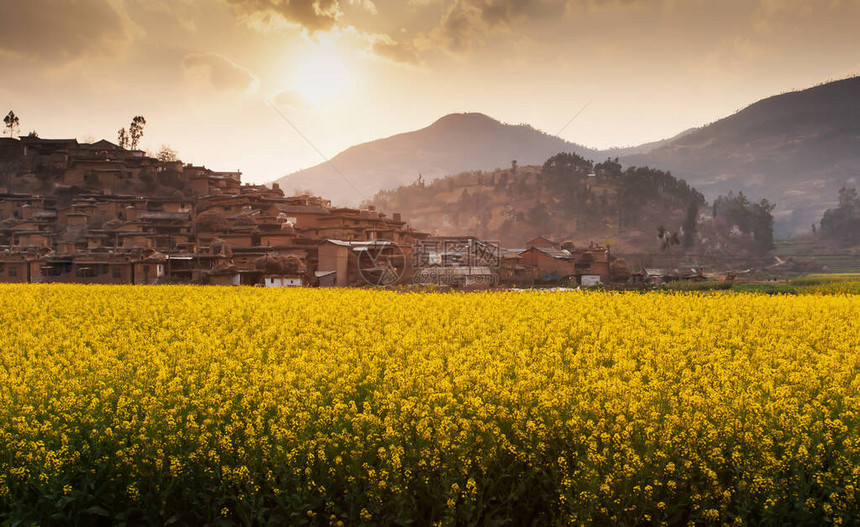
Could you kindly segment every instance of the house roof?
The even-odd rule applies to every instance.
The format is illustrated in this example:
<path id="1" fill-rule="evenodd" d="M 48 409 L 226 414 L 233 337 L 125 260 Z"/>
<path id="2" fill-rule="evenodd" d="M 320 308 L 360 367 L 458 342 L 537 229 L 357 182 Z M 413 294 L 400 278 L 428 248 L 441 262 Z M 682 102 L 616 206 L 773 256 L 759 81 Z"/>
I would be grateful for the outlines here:
<path id="1" fill-rule="evenodd" d="M 84 143 L 79 144 L 79 147 L 86 149 L 105 150 L 117 150 L 121 148 L 119 146 L 105 139 L 100 140 L 90 144 Z"/>
<path id="2" fill-rule="evenodd" d="M 186 221 L 190 219 L 190 212 L 172 212 L 150 211 L 145 211 L 138 213 L 137 218 L 141 220 L 173 220 Z"/>
<path id="3" fill-rule="evenodd" d="M 395 245 L 393 242 L 386 240 L 362 241 L 347 241 L 332 239 L 327 239 L 322 243 L 330 243 L 334 245 L 352 248 L 356 250 L 365 250 L 370 247 L 375 247 Z"/>
<path id="4" fill-rule="evenodd" d="M 279 204 L 275 204 L 275 207 L 282 212 L 287 213 L 300 213 L 323 214 L 329 214 L 329 210 L 322 206 L 314 205 L 299 205 Z"/>
<path id="5" fill-rule="evenodd" d="M 568 259 L 573 257 L 570 252 L 566 250 L 561 249 L 557 249 L 549 247 L 542 247 L 534 246 L 533 249 L 541 252 L 551 257 L 559 259 Z"/>
<path id="6" fill-rule="evenodd" d="M 75 138 L 67 139 L 45 139 L 37 137 L 29 137 L 22 138 L 26 143 L 35 144 L 54 145 L 69 144 L 73 144 L 77 145 L 78 143 Z"/>
<path id="7" fill-rule="evenodd" d="M 541 247 L 545 246 L 558 247 L 559 244 L 543 236 L 540 236 L 528 241 L 526 246 L 532 246 Z"/>
<path id="8" fill-rule="evenodd" d="M 522 258 L 521 253 L 526 251 L 524 249 L 510 249 L 500 248 L 500 258 Z"/>

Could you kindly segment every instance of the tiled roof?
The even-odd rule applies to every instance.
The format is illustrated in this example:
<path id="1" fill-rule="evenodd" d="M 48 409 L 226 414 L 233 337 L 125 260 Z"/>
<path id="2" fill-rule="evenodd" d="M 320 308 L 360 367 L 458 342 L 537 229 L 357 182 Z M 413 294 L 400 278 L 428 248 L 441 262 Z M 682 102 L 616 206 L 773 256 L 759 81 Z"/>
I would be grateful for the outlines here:
<path id="1" fill-rule="evenodd" d="M 329 210 L 324 207 L 315 205 L 298 205 L 278 204 L 274 206 L 282 212 L 287 213 L 306 213 L 329 214 Z"/>

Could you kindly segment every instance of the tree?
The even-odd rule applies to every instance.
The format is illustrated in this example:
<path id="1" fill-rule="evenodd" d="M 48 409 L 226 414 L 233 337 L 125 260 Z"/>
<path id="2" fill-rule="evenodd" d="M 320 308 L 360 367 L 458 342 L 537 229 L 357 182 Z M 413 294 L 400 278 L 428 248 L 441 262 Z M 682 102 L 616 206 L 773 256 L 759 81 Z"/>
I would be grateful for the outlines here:
<path id="1" fill-rule="evenodd" d="M 123 149 L 128 149 L 129 145 L 129 138 L 125 128 L 123 128 L 118 131 L 118 145 Z"/>
<path id="2" fill-rule="evenodd" d="M 741 191 L 736 195 L 730 191 L 727 196 L 719 196 L 713 203 L 713 216 L 720 219 L 726 226 L 731 228 L 736 227 L 739 232 L 752 236 L 756 250 L 765 252 L 773 248 L 773 211 L 776 205 L 771 203 L 766 198 L 757 203 L 751 203 L 747 197 Z"/>
<path id="3" fill-rule="evenodd" d="M 689 204 L 687 209 L 685 219 L 683 225 L 684 238 L 683 239 L 683 246 L 686 250 L 692 248 L 695 242 L 697 221 L 699 208 L 699 202 L 694 201 Z"/>
<path id="4" fill-rule="evenodd" d="M 121 148 L 126 149 L 137 150 L 139 147 L 139 142 L 143 135 L 143 129 L 146 124 L 146 119 L 142 116 L 136 116 L 135 115 L 127 132 L 125 128 L 120 129 L 118 132 L 118 143 Z"/>
<path id="5" fill-rule="evenodd" d="M 837 208 L 826 210 L 820 222 L 821 231 L 823 235 L 841 244 L 852 245 L 860 242 L 860 199 L 856 188 L 844 187 L 839 190 L 839 204 Z"/>
<path id="6" fill-rule="evenodd" d="M 762 199 L 759 203 L 752 204 L 752 225 L 751 229 L 754 237 L 761 250 L 770 250 L 774 248 L 773 241 L 773 216 L 772 212 L 777 205 L 770 203 L 767 199 Z"/>
<path id="7" fill-rule="evenodd" d="M 569 176 L 576 173 L 589 172 L 592 170 L 593 166 L 592 162 L 587 160 L 580 156 L 574 153 L 567 153 L 563 152 L 551 157 L 543 164 L 543 172 L 547 174 L 556 174 L 564 176 Z"/>
<path id="8" fill-rule="evenodd" d="M 467 210 L 465 209 L 470 209 L 474 207 L 474 201 L 467 188 L 464 188 L 459 199 L 458 206 L 462 209 Z"/>
<path id="9" fill-rule="evenodd" d="M 668 229 L 661 225 L 657 228 L 658 232 L 658 240 L 660 241 L 661 247 L 664 250 L 668 249 L 672 246 L 680 244 L 679 232 L 672 232 Z"/>
<path id="10" fill-rule="evenodd" d="M 163 163 L 174 162 L 178 160 L 178 153 L 167 145 L 162 145 L 156 156 L 159 161 Z"/>
<path id="11" fill-rule="evenodd" d="M 527 215 L 528 221 L 533 228 L 538 231 L 546 231 L 550 226 L 551 216 L 545 203 L 541 202 L 537 202 L 534 206 L 530 208 Z"/>
<path id="12" fill-rule="evenodd" d="M 839 191 L 839 208 L 852 208 L 857 207 L 860 202 L 860 198 L 858 198 L 858 192 L 856 188 L 850 187 L 842 187 Z"/>
<path id="13" fill-rule="evenodd" d="M 9 131 L 9 135 L 11 138 L 15 134 L 15 130 L 19 125 L 19 118 L 15 115 L 13 111 L 9 110 L 11 111 L 4 118 L 4 122 L 6 127 Z"/>
<path id="14" fill-rule="evenodd" d="M 509 176 L 507 172 L 502 172 L 499 177 L 495 184 L 495 191 L 498 192 L 504 191 L 507 187 L 509 179 Z"/>
<path id="15" fill-rule="evenodd" d="M 129 128 L 130 145 L 132 150 L 137 150 L 139 146 L 139 142 L 143 135 L 143 129 L 146 124 L 146 119 L 142 116 L 139 115 L 134 117 Z"/>
<path id="16" fill-rule="evenodd" d="M 196 232 L 205 232 L 209 233 L 216 232 L 223 232 L 227 230 L 227 223 L 225 218 L 217 212 L 213 210 L 207 210 L 197 215 L 193 222 L 194 227 Z"/>
<path id="17" fill-rule="evenodd" d="M 618 161 L 618 156 L 614 160 L 608 157 L 605 162 L 596 164 L 594 167 L 595 173 L 598 175 L 615 177 L 617 178 L 622 176 L 622 165 Z"/>

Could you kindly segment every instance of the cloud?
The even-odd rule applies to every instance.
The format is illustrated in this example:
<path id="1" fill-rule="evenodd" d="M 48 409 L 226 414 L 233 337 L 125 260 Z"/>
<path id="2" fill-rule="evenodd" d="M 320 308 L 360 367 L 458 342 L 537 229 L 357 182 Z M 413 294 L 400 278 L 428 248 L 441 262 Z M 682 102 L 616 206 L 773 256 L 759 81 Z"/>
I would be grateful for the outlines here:
<path id="1" fill-rule="evenodd" d="M 511 31 L 515 26 L 532 18 L 545 18 L 553 14 L 564 15 L 566 0 L 410 0 L 406 2 L 363 0 L 223 0 L 231 5 L 244 23 L 261 32 L 297 26 L 311 33 L 337 31 L 352 28 L 371 40 L 371 53 L 399 63 L 419 64 L 417 47 L 423 49 L 442 48 L 457 53 L 468 51 L 491 33 Z M 349 6 L 357 6 L 377 20 L 406 20 L 405 38 L 396 41 L 389 37 L 392 27 L 380 27 L 369 18 L 360 16 Z M 442 14 L 437 27 L 420 33 L 415 24 L 424 25 L 415 18 L 416 9 L 435 5 Z"/>
<path id="2" fill-rule="evenodd" d="M 446 50 L 459 53 L 471 50 L 476 41 L 480 40 L 485 32 L 480 23 L 480 15 L 471 2 L 465 2 L 457 1 L 452 5 L 444 16 L 439 26 L 431 32 L 431 39 L 438 41 Z"/>
<path id="3" fill-rule="evenodd" d="M 311 108 L 312 105 L 302 94 L 295 90 L 284 90 L 273 95 L 269 98 L 276 106 L 289 107 L 301 109 Z"/>
<path id="4" fill-rule="evenodd" d="M 65 63 L 85 57 L 115 56 L 123 54 L 134 39 L 139 30 L 118 3 L 110 0 L 0 0 L 3 10 L 0 20 L 0 54 L 31 58 L 51 63 Z"/>
<path id="5" fill-rule="evenodd" d="M 826 5 L 813 6 L 816 3 L 828 4 L 829 2 L 819 2 L 807 0 L 758 0 L 756 9 L 753 14 L 753 23 L 756 30 L 763 32 L 768 32 L 778 30 L 789 20 L 806 18 L 817 9 L 825 8 Z"/>
<path id="6" fill-rule="evenodd" d="M 260 31 L 267 31 L 282 25 L 297 25 L 311 32 L 329 30 L 334 27 L 338 19 L 342 14 L 338 0 L 226 0 L 243 18 L 248 25 Z"/>
<path id="7" fill-rule="evenodd" d="M 757 31 L 762 33 L 791 31 L 799 28 L 818 27 L 827 27 L 839 18 L 850 17 L 855 21 L 860 7 L 860 1 L 856 0 L 758 0 L 752 4 L 756 7 L 752 15 L 753 28 Z"/>
<path id="8" fill-rule="evenodd" d="M 249 71 L 241 67 L 222 55 L 211 53 L 194 53 L 185 55 L 181 66 L 188 72 L 200 75 L 208 80 L 212 87 L 221 91 L 240 91 L 251 92 L 256 91 L 259 85 L 259 79 Z"/>
<path id="9" fill-rule="evenodd" d="M 490 27 L 507 27 L 513 22 L 526 19 L 532 16 L 545 13 L 547 8 L 551 6 L 554 2 L 534 0 L 489 0 L 482 2 L 483 6 L 480 12 L 483 21 Z"/>
<path id="10" fill-rule="evenodd" d="M 349 4 L 355 4 L 359 5 L 370 13 L 375 15 L 379 12 L 373 0 L 349 0 Z"/>
<path id="11" fill-rule="evenodd" d="M 467 52 L 480 43 L 490 34 L 498 32 L 510 32 L 518 26 L 531 20 L 547 18 L 551 16 L 561 16 L 565 13 L 566 4 L 565 0 L 457 0 L 452 3 L 443 16 L 439 25 L 429 33 L 429 39 L 422 39 L 422 47 L 429 47 L 436 43 L 451 52 L 458 53 Z"/>
<path id="12" fill-rule="evenodd" d="M 416 66 L 421 65 L 421 61 L 414 46 L 408 42 L 393 40 L 389 35 L 370 35 L 371 43 L 369 50 L 375 55 L 388 60 L 398 63 Z"/>

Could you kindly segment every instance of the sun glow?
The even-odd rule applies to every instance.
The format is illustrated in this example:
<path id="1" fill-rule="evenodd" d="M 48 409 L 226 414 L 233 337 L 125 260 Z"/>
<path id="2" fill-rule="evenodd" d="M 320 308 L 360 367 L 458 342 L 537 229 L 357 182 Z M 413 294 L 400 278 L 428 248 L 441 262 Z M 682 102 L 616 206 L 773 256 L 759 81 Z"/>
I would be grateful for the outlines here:
<path id="1" fill-rule="evenodd" d="M 342 100 L 351 92 L 354 80 L 354 74 L 349 65 L 340 52 L 330 45 L 318 45 L 303 53 L 295 64 L 294 75 L 294 85 L 296 90 L 310 102 L 316 106 L 330 105 Z"/>

